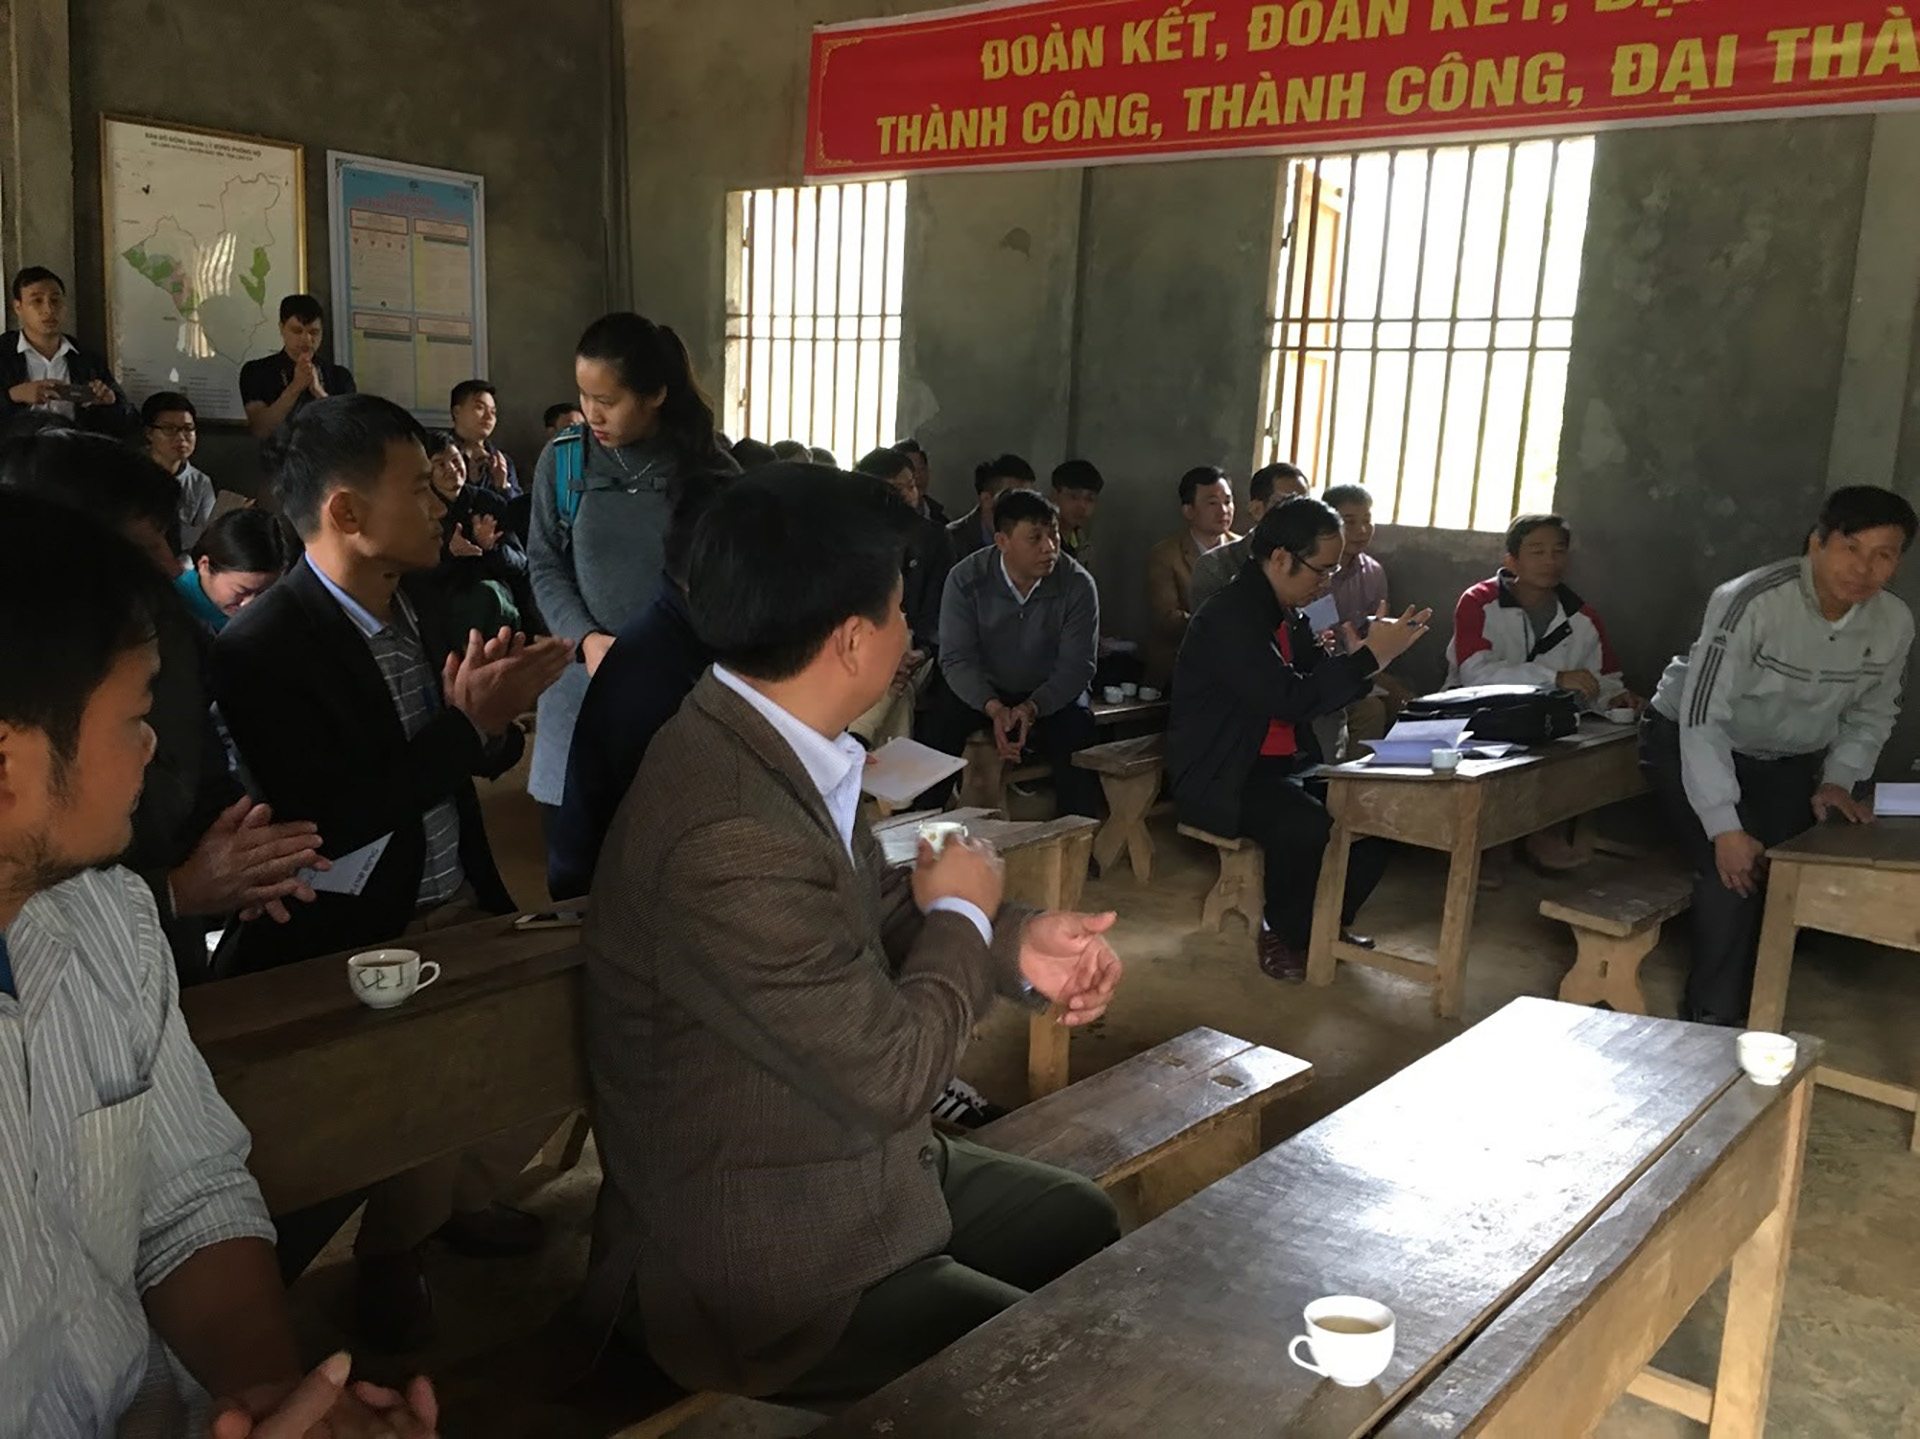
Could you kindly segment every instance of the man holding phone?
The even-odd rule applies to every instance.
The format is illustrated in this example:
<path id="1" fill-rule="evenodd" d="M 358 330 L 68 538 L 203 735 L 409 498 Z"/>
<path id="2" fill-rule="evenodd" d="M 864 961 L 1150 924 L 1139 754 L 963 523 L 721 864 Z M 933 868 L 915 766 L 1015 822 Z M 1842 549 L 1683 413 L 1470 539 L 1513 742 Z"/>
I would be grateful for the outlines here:
<path id="1" fill-rule="evenodd" d="M 25 409 L 45 409 L 83 428 L 125 437 L 138 426 L 138 416 L 104 360 L 81 347 L 63 329 L 66 313 L 66 291 L 61 277 L 45 267 L 29 266 L 14 274 L 9 288 L 17 327 L 0 336 L 0 422 L 8 421 Z"/>

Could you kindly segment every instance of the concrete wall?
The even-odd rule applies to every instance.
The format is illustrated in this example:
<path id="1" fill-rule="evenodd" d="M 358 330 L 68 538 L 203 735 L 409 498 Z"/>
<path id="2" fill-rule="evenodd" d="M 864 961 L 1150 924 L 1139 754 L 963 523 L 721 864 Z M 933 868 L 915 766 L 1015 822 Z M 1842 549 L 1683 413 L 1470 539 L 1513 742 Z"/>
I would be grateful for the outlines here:
<path id="1" fill-rule="evenodd" d="M 501 387 L 502 441 L 527 464 L 537 452 L 542 409 L 573 394 L 571 350 L 585 324 L 623 298 L 615 278 L 626 266 L 622 207 L 609 201 L 621 143 L 615 0 L 578 0 L 552 7 L 481 5 L 435 0 L 389 5 L 370 0 L 310 0 L 292 9 L 235 6 L 227 0 L 62 0 L 71 13 L 72 171 L 76 297 L 85 339 L 100 341 L 100 170 L 98 116 L 103 111 L 265 135 L 306 146 L 308 287 L 331 309 L 325 159 L 331 149 L 483 174 L 487 181 L 487 253 L 491 378 Z M 207 431 L 200 461 L 223 485 L 248 488 L 257 474 L 256 445 L 241 433 Z"/>

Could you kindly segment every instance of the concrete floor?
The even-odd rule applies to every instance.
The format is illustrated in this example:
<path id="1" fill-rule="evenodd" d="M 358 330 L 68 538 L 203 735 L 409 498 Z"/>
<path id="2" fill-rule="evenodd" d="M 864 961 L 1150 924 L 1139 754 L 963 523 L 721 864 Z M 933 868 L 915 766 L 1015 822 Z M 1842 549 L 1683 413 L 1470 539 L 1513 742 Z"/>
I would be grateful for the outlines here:
<path id="1" fill-rule="evenodd" d="M 1306 1090 L 1269 1110 L 1265 1141 L 1277 1144 L 1521 994 L 1552 995 L 1572 956 L 1568 933 L 1536 914 L 1549 882 L 1517 868 L 1478 907 L 1463 1020 L 1437 1021 L 1424 991 L 1387 974 L 1346 968 L 1331 988 L 1280 986 L 1257 972 L 1246 935 L 1196 933 L 1200 901 L 1214 873 L 1212 854 L 1160 827 L 1155 883 L 1143 890 L 1125 874 L 1089 884 L 1084 905 L 1119 910 L 1115 941 L 1128 970 L 1110 1015 L 1073 1042 L 1073 1074 L 1084 1076 L 1203 1023 L 1313 1060 L 1317 1077 Z M 1789 1439 L 1885 1439 L 1920 1435 L 1920 1160 L 1906 1149 L 1910 1115 L 1823 1089 L 1817 1099 L 1775 1372 L 1769 1433 Z M 535 1260 L 481 1263 L 433 1256 L 444 1339 L 421 1365 L 449 1380 L 448 1435 L 582 1439 L 601 1430 L 557 1414 L 512 1418 L 502 1404 L 527 1382 L 508 1365 L 473 1358 L 511 1349 L 558 1307 L 582 1272 L 597 1168 L 589 1162 L 523 1201 L 553 1223 L 555 1241 Z M 1822 1035 L 1841 1066 L 1888 1078 L 1910 1077 L 1920 1016 L 1920 974 L 1910 956 L 1815 935 L 1802 942 L 1790 1006 L 1790 1028 Z M 1363 931 L 1431 940 L 1444 874 L 1436 856 L 1410 855 L 1395 867 L 1366 913 Z M 510 781 L 488 795 L 489 826 L 515 894 L 529 903 L 541 894 L 538 829 L 525 793 Z M 1024 1079 L 1025 1017 L 1004 1010 L 988 1022 L 961 1068 L 988 1095 L 1019 1095 Z M 1713 1377 L 1723 1293 L 1711 1291 L 1658 1357 L 1662 1368 L 1707 1383 Z M 334 1254 L 300 1285 L 314 1343 L 343 1342 L 335 1317 L 344 1310 L 345 1270 Z M 1605 1439 L 1681 1439 L 1705 1428 L 1629 1398 L 1621 1400 L 1597 1432 Z M 1675 1014 L 1683 976 L 1685 920 L 1676 923 L 1642 973 L 1655 1013 Z"/>

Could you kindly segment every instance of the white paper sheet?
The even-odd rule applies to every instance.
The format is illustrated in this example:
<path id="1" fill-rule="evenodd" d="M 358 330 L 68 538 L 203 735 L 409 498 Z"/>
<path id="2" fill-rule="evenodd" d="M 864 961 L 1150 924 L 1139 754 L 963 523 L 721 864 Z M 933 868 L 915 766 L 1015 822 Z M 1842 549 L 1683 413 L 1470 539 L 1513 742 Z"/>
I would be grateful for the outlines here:
<path id="1" fill-rule="evenodd" d="M 1877 815 L 1889 817 L 1907 817 L 1920 816 L 1920 783 L 1880 783 L 1874 787 L 1874 810 Z"/>
<path id="2" fill-rule="evenodd" d="M 353 852 L 332 861 L 329 869 L 323 871 L 311 869 L 301 871 L 298 878 L 317 893 L 333 893 L 357 896 L 363 892 L 373 872 L 393 837 L 390 833 Z"/>
<path id="3" fill-rule="evenodd" d="M 896 738 L 873 754 L 863 773 L 862 788 L 865 793 L 889 805 L 906 805 L 927 789 L 964 769 L 966 761 L 910 739 Z"/>
<path id="4" fill-rule="evenodd" d="M 1339 621 L 1338 607 L 1332 595 L 1328 594 L 1305 608 L 1301 613 L 1317 635 L 1331 629 L 1337 629 Z"/>
<path id="5" fill-rule="evenodd" d="M 1430 768 L 1432 752 L 1439 749 L 1459 749 L 1468 723 L 1463 720 L 1402 721 L 1393 726 L 1384 739 L 1364 742 L 1373 752 L 1374 763 L 1385 765 Z"/>

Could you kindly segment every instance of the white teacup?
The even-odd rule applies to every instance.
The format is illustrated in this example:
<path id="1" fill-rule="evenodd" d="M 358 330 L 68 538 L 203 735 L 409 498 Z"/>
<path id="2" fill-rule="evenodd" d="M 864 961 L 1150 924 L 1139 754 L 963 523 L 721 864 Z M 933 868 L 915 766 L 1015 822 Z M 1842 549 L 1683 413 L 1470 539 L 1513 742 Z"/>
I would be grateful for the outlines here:
<path id="1" fill-rule="evenodd" d="M 1344 1387 L 1365 1387 L 1385 1371 L 1392 1359 L 1395 1342 L 1395 1316 L 1387 1306 L 1358 1296 L 1331 1296 L 1314 1301 L 1303 1311 L 1308 1332 L 1291 1340 L 1288 1356 L 1299 1365 Z M 1301 1345 L 1307 1345 L 1312 1359 L 1301 1358 Z"/>
<path id="2" fill-rule="evenodd" d="M 1458 771 L 1462 758 L 1460 750 L 1448 748 L 1436 748 L 1431 753 L 1430 760 L 1433 771 L 1437 773 L 1450 774 Z"/>
<path id="3" fill-rule="evenodd" d="M 1797 1059 L 1797 1042 L 1785 1035 L 1760 1031 L 1741 1033 L 1737 1041 L 1737 1053 L 1742 1068 L 1755 1083 L 1765 1086 L 1777 1086 L 1792 1072 Z"/>
<path id="4" fill-rule="evenodd" d="M 1125 698 L 1132 699 L 1139 695 L 1140 687 L 1137 683 L 1127 682 L 1119 686 L 1122 694 Z"/>
<path id="5" fill-rule="evenodd" d="M 1117 705 L 1123 703 L 1126 698 L 1124 690 L 1117 686 L 1107 686 L 1101 691 L 1104 702 L 1111 705 Z"/>
<path id="6" fill-rule="evenodd" d="M 937 856 L 949 840 L 964 840 L 969 836 L 966 824 L 955 821 L 930 821 L 920 824 L 918 831 L 919 837 L 929 845 Z"/>
<path id="7" fill-rule="evenodd" d="M 1138 698 L 1144 702 L 1157 702 L 1163 698 L 1163 693 L 1158 689 L 1142 685 L 1138 692 Z"/>
<path id="8" fill-rule="evenodd" d="M 433 983 L 440 977 L 441 967 L 436 961 L 423 961 L 418 952 L 405 949 L 382 949 L 354 955 L 347 961 L 350 989 L 362 1003 L 374 1009 L 389 1009 L 401 1005 L 419 990 Z"/>

